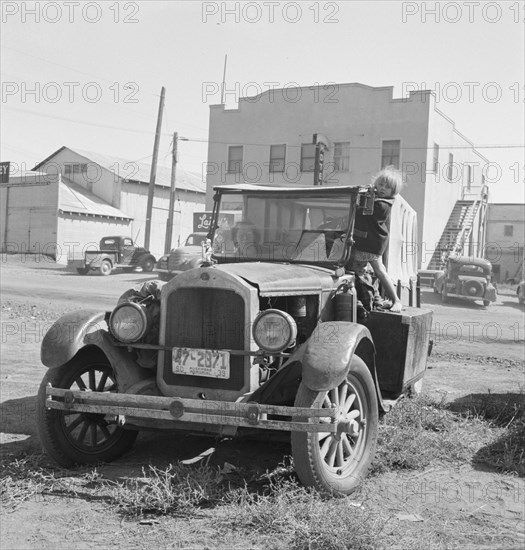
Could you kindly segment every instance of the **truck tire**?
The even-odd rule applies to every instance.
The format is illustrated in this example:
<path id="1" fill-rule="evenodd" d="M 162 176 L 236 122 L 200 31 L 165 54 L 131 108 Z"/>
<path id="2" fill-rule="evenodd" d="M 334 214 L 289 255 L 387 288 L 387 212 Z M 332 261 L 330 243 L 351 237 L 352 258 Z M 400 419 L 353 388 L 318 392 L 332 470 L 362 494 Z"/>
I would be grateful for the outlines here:
<path id="1" fill-rule="evenodd" d="M 146 272 L 150 273 L 148 272 L 154 271 L 153 270 L 155 266 L 155 259 L 151 256 L 149 256 L 142 260 L 141 265 L 143 271 Z"/>
<path id="2" fill-rule="evenodd" d="M 115 460 L 131 448 L 137 436 L 137 431 L 125 430 L 116 424 L 107 421 L 104 414 L 74 412 L 46 408 L 46 386 L 50 383 L 53 387 L 77 390 L 103 392 L 117 392 L 116 382 L 112 368 L 107 359 L 102 353 L 93 350 L 90 354 L 83 352 L 61 367 L 48 370 L 41 383 L 37 398 L 37 430 L 43 449 L 60 465 L 67 468 L 77 465 L 93 464 Z"/>
<path id="3" fill-rule="evenodd" d="M 101 275 L 106 276 L 110 275 L 112 271 L 112 265 L 110 261 L 108 260 L 103 260 L 99 268 L 99 271 Z"/>
<path id="4" fill-rule="evenodd" d="M 313 487 L 323 494 L 347 495 L 356 490 L 364 479 L 367 471 L 375 455 L 378 431 L 378 405 L 375 385 L 369 370 L 363 360 L 354 355 L 347 377 L 338 387 L 328 391 L 320 392 L 310 390 L 302 381 L 295 399 L 295 406 L 316 408 L 329 407 L 334 402 L 339 409 L 339 420 L 350 422 L 352 426 L 352 432 L 344 432 L 339 436 L 333 433 L 325 433 L 292 432 L 291 437 L 293 458 L 296 471 L 300 480 L 304 485 Z"/>

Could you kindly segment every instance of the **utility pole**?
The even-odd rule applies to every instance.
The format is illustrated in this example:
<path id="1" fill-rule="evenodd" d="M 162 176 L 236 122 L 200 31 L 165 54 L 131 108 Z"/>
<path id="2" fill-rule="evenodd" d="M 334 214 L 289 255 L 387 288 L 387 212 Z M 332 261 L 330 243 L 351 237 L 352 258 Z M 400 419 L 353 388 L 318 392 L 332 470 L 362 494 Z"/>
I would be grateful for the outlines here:
<path id="1" fill-rule="evenodd" d="M 150 244 L 151 226 L 154 194 L 156 174 L 158 153 L 160 138 L 165 96 L 165 88 L 161 87 L 161 92 L 157 122 L 151 169 L 148 191 L 145 232 L 144 247 L 149 251 Z"/>
<path id="2" fill-rule="evenodd" d="M 169 203 L 168 216 L 166 224 L 166 232 L 164 253 L 168 255 L 171 249 L 174 216 L 176 185 L 176 172 L 178 148 L 178 134 L 176 131 L 173 135 L 172 162 L 171 179 Z"/>
<path id="3" fill-rule="evenodd" d="M 224 64 L 223 74 L 223 78 L 221 88 L 221 104 L 224 105 L 225 89 L 226 72 L 227 60 L 227 55 L 225 55 Z"/>

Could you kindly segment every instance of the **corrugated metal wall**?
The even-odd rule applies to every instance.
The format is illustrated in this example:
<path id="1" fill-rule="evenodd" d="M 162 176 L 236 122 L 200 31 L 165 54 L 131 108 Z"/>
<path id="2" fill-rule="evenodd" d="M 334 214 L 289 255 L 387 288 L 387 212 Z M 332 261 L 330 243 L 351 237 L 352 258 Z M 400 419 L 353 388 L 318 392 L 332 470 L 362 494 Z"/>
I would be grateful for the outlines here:
<path id="1" fill-rule="evenodd" d="M 57 235 L 58 185 L 58 178 L 50 178 L 50 185 L 36 185 L 18 186 L 2 189 L 0 210 L 2 214 L 1 229 L 1 236 L 2 250 L 9 252 L 32 253 L 54 255 Z"/>

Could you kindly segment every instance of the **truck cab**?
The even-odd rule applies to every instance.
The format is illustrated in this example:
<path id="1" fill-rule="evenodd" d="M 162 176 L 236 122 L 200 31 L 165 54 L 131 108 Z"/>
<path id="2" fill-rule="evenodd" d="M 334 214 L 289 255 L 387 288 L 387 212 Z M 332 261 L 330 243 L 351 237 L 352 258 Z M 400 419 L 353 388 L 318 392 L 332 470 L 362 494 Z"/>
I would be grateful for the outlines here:
<path id="1" fill-rule="evenodd" d="M 84 259 L 79 262 L 69 262 L 68 267 L 75 267 L 78 273 L 83 275 L 87 274 L 91 271 L 97 271 L 102 275 L 106 276 L 116 269 L 122 269 L 128 271 L 132 271 L 139 267 L 146 272 L 151 272 L 155 264 L 155 259 L 153 255 L 143 247 L 136 246 L 131 238 L 127 236 L 106 236 L 101 239 L 99 246 L 99 250 L 94 251 L 89 250 L 84 253 Z"/>

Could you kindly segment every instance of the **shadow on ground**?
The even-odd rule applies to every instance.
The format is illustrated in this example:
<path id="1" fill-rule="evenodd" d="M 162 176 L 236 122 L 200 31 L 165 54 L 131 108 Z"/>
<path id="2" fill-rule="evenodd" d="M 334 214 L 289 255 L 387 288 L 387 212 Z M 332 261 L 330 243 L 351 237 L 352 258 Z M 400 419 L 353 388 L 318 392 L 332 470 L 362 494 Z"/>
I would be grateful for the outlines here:
<path id="1" fill-rule="evenodd" d="M 449 405 L 450 410 L 461 413 L 482 418 L 497 427 L 505 429 L 501 436 L 494 441 L 478 450 L 472 459 L 474 467 L 485 470 L 489 468 L 502 472 L 506 472 L 516 474 L 520 477 L 525 477 L 525 393 L 508 393 L 500 394 L 496 393 L 472 394 L 459 398 Z"/>

